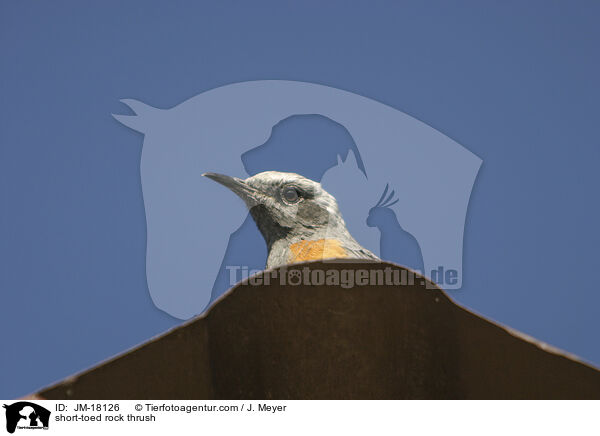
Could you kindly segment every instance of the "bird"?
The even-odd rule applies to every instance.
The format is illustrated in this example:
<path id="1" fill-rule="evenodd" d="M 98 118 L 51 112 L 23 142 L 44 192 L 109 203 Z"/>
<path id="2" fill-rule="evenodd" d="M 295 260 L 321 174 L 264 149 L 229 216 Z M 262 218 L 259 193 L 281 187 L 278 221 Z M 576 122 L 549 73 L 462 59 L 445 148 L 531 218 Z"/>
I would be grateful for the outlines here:
<path id="1" fill-rule="evenodd" d="M 388 195 L 389 184 L 387 184 L 379 200 L 375 206 L 370 209 L 366 223 L 370 227 L 377 227 L 380 233 L 380 254 L 387 260 L 391 260 L 398 264 L 404 265 L 409 267 L 416 271 L 424 271 L 424 267 L 422 253 L 418 242 L 414 236 L 405 230 L 400 224 L 397 216 L 392 206 L 398 203 L 399 199 L 394 199 L 395 191 L 393 190 Z"/>
<path id="2" fill-rule="evenodd" d="M 266 171 L 244 179 L 211 172 L 201 174 L 226 187 L 243 200 L 266 243 L 268 251 L 266 268 L 274 268 L 300 262 L 335 258 L 380 260 L 375 254 L 360 245 L 350 234 L 340 212 L 336 199 L 322 188 L 321 184 L 295 173 L 272 171 Z"/>

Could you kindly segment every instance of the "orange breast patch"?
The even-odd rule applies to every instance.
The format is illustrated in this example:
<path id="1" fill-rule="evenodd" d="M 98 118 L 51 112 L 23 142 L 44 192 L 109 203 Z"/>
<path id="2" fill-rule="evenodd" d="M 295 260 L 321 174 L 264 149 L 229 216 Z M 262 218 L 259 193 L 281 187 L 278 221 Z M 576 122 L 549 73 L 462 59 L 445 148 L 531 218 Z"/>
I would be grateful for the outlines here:
<path id="1" fill-rule="evenodd" d="M 325 259 L 330 258 L 343 258 L 347 257 L 346 251 L 344 249 L 336 239 L 320 239 L 318 240 L 310 241 L 304 240 L 291 245 L 290 248 L 290 262 L 296 262 Z"/>

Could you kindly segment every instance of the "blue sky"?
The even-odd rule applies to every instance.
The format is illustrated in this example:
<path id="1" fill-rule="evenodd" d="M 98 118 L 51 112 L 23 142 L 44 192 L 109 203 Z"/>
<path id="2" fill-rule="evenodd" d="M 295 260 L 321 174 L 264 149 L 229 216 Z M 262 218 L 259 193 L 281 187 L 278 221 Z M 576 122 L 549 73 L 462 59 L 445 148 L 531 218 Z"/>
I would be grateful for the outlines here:
<path id="1" fill-rule="evenodd" d="M 76 1 L 38 2 L 3 2 L 0 8 L 0 264 L 0 327 L 4 333 L 4 351 L 0 356 L 0 397 L 19 396 L 99 362 L 181 322 L 155 308 L 148 294 L 144 269 L 145 225 L 139 170 L 142 136 L 115 122 L 110 113 L 127 113 L 119 99 L 135 98 L 157 107 L 169 108 L 203 91 L 234 82 L 262 79 L 302 80 L 336 87 L 375 99 L 419 119 L 457 141 L 484 160 L 471 197 L 465 233 L 464 287 L 451 296 L 478 312 L 600 365 L 598 305 L 600 298 L 594 278 L 600 266 L 597 250 L 600 241 L 598 196 L 600 144 L 598 133 L 600 63 L 598 55 L 600 5 L 596 2 L 511 1 L 409 2 L 211 2 L 108 1 L 91 5 Z"/>

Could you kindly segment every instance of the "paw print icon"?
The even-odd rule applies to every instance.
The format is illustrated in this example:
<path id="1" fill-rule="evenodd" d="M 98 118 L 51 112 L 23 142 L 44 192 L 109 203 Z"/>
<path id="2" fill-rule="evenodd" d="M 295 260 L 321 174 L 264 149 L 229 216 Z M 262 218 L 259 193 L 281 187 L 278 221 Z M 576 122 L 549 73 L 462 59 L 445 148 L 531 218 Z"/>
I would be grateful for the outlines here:
<path id="1" fill-rule="evenodd" d="M 291 270 L 289 271 L 288 272 L 288 278 L 287 283 L 293 286 L 298 286 L 301 282 L 301 272 L 298 270 Z"/>

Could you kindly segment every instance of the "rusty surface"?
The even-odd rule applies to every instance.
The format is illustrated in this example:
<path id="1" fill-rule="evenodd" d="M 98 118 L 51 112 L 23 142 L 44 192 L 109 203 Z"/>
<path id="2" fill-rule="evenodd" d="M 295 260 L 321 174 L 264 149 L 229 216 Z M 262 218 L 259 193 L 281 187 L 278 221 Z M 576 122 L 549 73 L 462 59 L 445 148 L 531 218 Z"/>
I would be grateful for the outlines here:
<path id="1" fill-rule="evenodd" d="M 36 393 L 47 399 L 425 399 L 551 399 L 600 398 L 600 372 L 565 353 L 488 321 L 455 304 L 440 290 L 431 290 L 420 284 L 409 286 L 359 286 L 349 289 L 333 286 L 282 286 L 276 280 L 267 286 L 239 285 L 230 291 L 206 314 L 90 370 Z M 403 268 L 385 263 L 332 263 L 313 262 L 310 268 L 343 269 Z M 305 264 L 288 269 L 302 269 Z"/>

